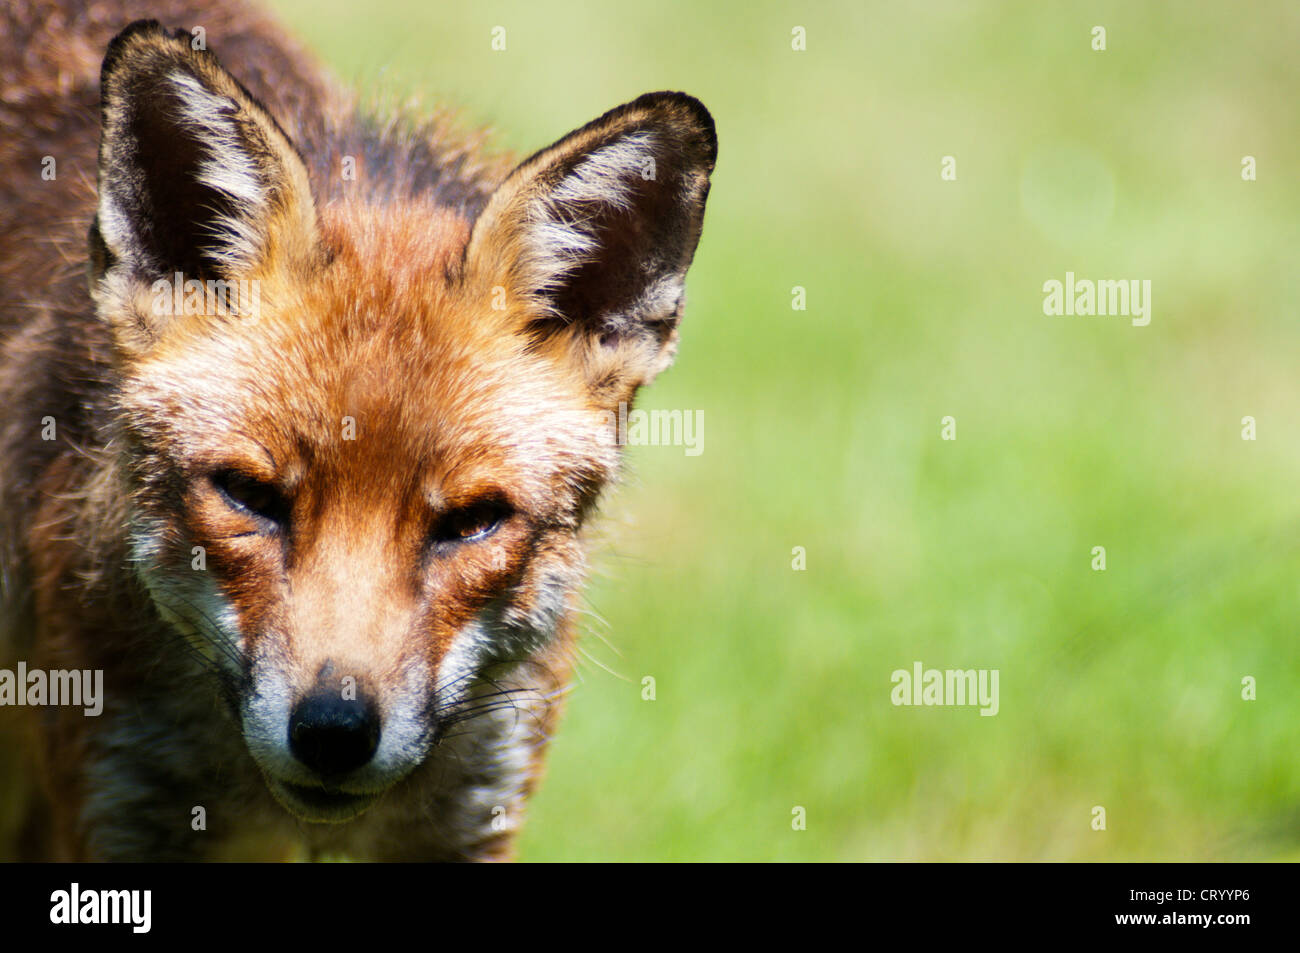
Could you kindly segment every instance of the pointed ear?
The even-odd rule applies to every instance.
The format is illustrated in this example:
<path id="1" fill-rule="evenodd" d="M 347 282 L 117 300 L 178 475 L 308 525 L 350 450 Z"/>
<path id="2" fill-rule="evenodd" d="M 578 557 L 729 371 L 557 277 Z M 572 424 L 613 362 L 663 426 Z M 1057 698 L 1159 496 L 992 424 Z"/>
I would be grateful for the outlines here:
<path id="1" fill-rule="evenodd" d="M 672 360 L 682 311 L 684 278 L 698 244 L 717 148 L 713 119 L 700 102 L 680 92 L 649 93 L 608 113 L 523 162 L 504 182 L 475 224 L 466 255 L 467 274 L 505 290 L 522 312 L 522 328 L 538 343 L 558 343 L 581 362 L 593 386 L 622 393 L 649 381 Z"/>
<path id="2" fill-rule="evenodd" d="M 137 21 L 118 34 L 108 46 L 101 74 L 101 138 L 98 174 L 99 209 L 90 235 L 92 284 L 108 272 L 137 282 L 170 277 L 177 271 L 189 278 L 230 278 L 269 264 L 274 256 L 293 257 L 312 253 L 317 243 L 316 219 L 306 169 L 287 136 L 263 107 L 204 49 L 195 50 L 187 31 L 166 32 L 156 21 Z"/>

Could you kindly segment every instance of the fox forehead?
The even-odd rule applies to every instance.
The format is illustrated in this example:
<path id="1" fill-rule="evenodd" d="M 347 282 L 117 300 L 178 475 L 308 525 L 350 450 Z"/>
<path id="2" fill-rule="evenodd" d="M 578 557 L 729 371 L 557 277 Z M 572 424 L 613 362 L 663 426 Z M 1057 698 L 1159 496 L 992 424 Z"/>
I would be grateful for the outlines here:
<path id="1" fill-rule="evenodd" d="M 375 207 L 341 202 L 320 210 L 323 260 L 310 269 L 257 272 L 260 307 L 249 317 L 207 317 L 181 323 L 129 369 L 120 397 L 128 420 L 160 450 L 195 468 L 226 465 L 236 460 L 270 478 L 297 480 L 312 474 L 340 489 L 408 491 L 414 475 L 435 504 L 491 487 L 508 489 L 516 506 L 542 508 L 554 503 L 557 489 L 583 490 L 607 481 L 618 465 L 613 431 L 579 374 L 563 361 L 552 359 L 518 330 L 526 303 L 509 297 L 503 286 L 465 280 L 463 257 L 471 225 L 455 212 L 427 206 Z"/>

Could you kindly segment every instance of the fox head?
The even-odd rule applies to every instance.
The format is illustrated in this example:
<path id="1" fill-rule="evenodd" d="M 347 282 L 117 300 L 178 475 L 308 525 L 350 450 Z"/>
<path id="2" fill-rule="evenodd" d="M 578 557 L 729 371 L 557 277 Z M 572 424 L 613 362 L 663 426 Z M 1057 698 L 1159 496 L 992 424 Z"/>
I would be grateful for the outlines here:
<path id="1" fill-rule="evenodd" d="M 473 222 L 420 196 L 368 204 L 364 179 L 355 198 L 319 203 L 301 157 L 274 118 L 206 51 L 151 21 L 134 24 L 112 40 L 103 65 L 97 216 L 90 235 L 91 287 L 98 314 L 111 330 L 117 450 L 126 484 L 133 560 L 162 618 L 187 638 L 216 674 L 237 715 L 249 750 L 283 805 L 309 821 L 346 821 L 424 761 L 448 724 L 473 705 L 487 669 L 528 658 L 554 640 L 584 576 L 580 528 L 620 461 L 613 411 L 672 361 L 686 274 L 698 241 L 717 146 L 712 120 L 700 103 L 681 93 L 651 93 L 609 112 L 523 162 L 506 177 Z"/>

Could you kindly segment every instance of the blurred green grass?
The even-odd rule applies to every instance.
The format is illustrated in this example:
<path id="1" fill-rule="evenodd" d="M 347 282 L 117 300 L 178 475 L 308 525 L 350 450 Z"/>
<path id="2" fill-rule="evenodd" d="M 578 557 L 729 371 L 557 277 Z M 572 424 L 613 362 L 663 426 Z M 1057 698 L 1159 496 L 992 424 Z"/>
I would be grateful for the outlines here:
<path id="1" fill-rule="evenodd" d="M 704 411 L 704 454 L 663 447 L 630 448 L 632 479 L 609 500 L 589 603 L 599 616 L 520 847 L 522 859 L 1025 859 L 1078 860 L 1300 858 L 1300 665 L 1294 609 L 1300 558 L 1297 213 L 1300 209 L 1300 62 L 1294 55 L 1300 8 L 1284 1 L 1237 8 L 1224 4 L 717 4 L 492 3 L 472 5 L 281 0 L 272 4 L 341 77 L 364 90 L 417 92 L 475 125 L 492 123 L 498 144 L 525 154 L 646 89 L 681 88 L 703 99 L 718 121 L 720 156 L 676 366 L 643 395 L 642 406 Z M 894 708 L 889 674 L 918 660 L 937 668 L 999 668 L 1002 711 Z M 1041 284 L 1068 271 L 1090 278 L 1148 278 L 1153 285 L 1150 327 L 1115 317 L 1044 317 Z M 1257 156 L 1259 181 L 1240 180 L 1241 156 Z M 1258 678 L 1258 701 L 1240 700 L 1242 676 Z M 958 181 L 940 181 L 942 156 L 956 156 Z M 1258 419 L 1258 441 L 1239 439 L 1243 415 Z M 957 418 L 958 440 L 940 441 L 942 416 Z M 792 26 L 807 27 L 807 51 L 790 50 Z M 1090 29 L 1106 26 L 1108 50 L 1091 51 Z M 1107 808 L 1108 830 L 1090 830 L 1092 806 Z M 1108 571 L 1090 571 L 1095 545 L 1107 547 Z M 793 286 L 807 288 L 807 311 L 790 310 Z M 642 676 L 657 678 L 657 700 L 641 701 Z M 807 571 L 791 571 L 793 546 L 807 548 Z M 506 26 L 507 51 L 489 49 L 495 25 Z M 807 830 L 791 830 L 793 806 L 807 808 Z"/>

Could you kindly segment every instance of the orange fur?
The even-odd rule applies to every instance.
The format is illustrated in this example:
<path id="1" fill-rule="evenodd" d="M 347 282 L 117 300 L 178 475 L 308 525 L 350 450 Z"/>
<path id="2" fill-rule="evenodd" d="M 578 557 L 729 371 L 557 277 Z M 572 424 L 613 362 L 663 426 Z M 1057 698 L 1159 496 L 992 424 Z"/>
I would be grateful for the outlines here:
<path id="1" fill-rule="evenodd" d="M 0 191 L 0 406 L 0 454 L 14 463 L 0 477 L 0 646 L 5 664 L 104 672 L 104 712 L 6 710 L 17 810 L 3 820 L 11 855 L 60 858 L 179 859 L 242 855 L 251 842 L 280 857 L 287 846 L 387 859 L 496 859 L 508 857 L 569 677 L 575 603 L 585 571 L 581 529 L 620 464 L 612 411 L 669 364 L 676 347 L 684 276 L 699 237 L 716 146 L 708 112 L 684 94 L 654 93 L 610 112 L 509 171 L 444 124 L 368 118 L 265 18 L 230 0 L 204 12 L 167 0 L 149 11 L 180 26 L 205 23 L 212 52 L 196 49 L 191 35 L 145 22 L 126 27 L 134 3 L 105 0 L 78 11 L 59 0 L 20 0 L 5 13 L 5 60 L 0 157 L 11 181 L 47 151 L 63 157 L 58 179 Z M 212 286 L 256 289 L 229 310 L 212 308 Z M 100 87 L 93 82 L 92 52 L 107 45 Z M 357 180 L 340 174 L 343 158 L 356 158 Z"/>

